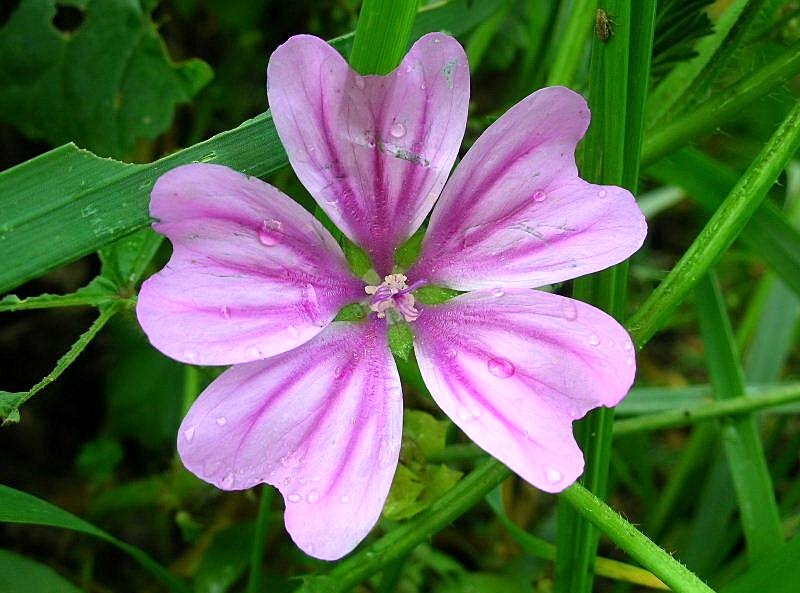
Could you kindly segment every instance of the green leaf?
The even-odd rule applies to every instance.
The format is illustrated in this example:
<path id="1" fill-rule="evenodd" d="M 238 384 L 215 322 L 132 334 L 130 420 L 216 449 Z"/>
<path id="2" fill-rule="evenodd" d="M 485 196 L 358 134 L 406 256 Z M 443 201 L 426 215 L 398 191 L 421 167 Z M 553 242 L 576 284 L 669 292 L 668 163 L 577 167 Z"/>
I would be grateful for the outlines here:
<path id="1" fill-rule="evenodd" d="M 426 229 L 421 227 L 401 246 L 395 251 L 395 259 L 396 265 L 403 269 L 409 269 L 417 259 L 420 252 Z"/>
<path id="2" fill-rule="evenodd" d="M 190 162 L 212 162 L 226 165 L 250 175 L 266 177 L 288 163 L 269 114 L 265 113 L 243 123 L 233 130 L 223 132 L 206 141 L 172 154 L 150 165 L 132 165 L 98 157 L 71 144 L 60 147 L 0 174 L 0 212 L 4 213 L 0 227 L 0 240 L 3 246 L 3 264 L 0 268 L 0 294 L 28 280 L 89 253 L 149 224 L 148 206 L 150 190 L 158 177 L 171 168 Z M 455 35 L 465 32 L 490 15 L 499 5 L 499 0 L 457 0 L 424 8 L 414 23 L 412 39 L 434 30 L 446 30 Z M 334 47 L 345 49 L 353 36 L 345 36 L 333 41 Z"/>
<path id="3" fill-rule="evenodd" d="M 359 321 L 365 318 L 369 311 L 364 305 L 357 303 L 352 303 L 342 308 L 334 319 L 334 321 Z"/>
<path id="4" fill-rule="evenodd" d="M 0 522 L 41 525 L 66 529 L 84 533 L 103 540 L 117 547 L 132 557 L 144 568 L 168 587 L 170 591 L 177 593 L 189 593 L 188 587 L 143 551 L 118 539 L 84 520 L 47 502 L 26 493 L 0 484 Z"/>
<path id="5" fill-rule="evenodd" d="M 90 283 L 72 293 L 61 295 L 47 293 L 22 299 L 14 295 L 9 295 L 0 300 L 0 312 L 9 312 L 33 309 L 40 309 L 80 305 L 86 305 L 99 306 L 111 303 L 119 300 L 115 284 L 104 276 L 98 276 L 90 281 Z"/>
<path id="6" fill-rule="evenodd" d="M 245 523 L 230 526 L 216 534 L 212 543 L 204 554 L 194 580 L 195 593 L 225 593 L 241 578 L 248 566 L 250 559 L 250 552 L 253 540 L 254 527 L 253 523 Z"/>
<path id="7" fill-rule="evenodd" d="M 178 64 L 173 63 L 149 13 L 137 2 L 92 1 L 75 4 L 85 17 L 77 31 L 63 32 L 55 28 L 56 0 L 23 0 L 0 32 L 0 119 L 17 126 L 28 136 L 58 144 L 72 140 L 102 155 L 119 156 L 130 152 L 137 138 L 154 138 L 171 125 L 176 103 L 188 102 L 212 77 L 211 68 L 200 60 L 191 60 Z"/>
<path id="8" fill-rule="evenodd" d="M 413 350 L 413 335 L 408 324 L 402 321 L 390 325 L 388 332 L 388 340 L 390 349 L 395 357 L 399 358 L 404 361 L 408 361 L 409 357 Z"/>
<path id="9" fill-rule="evenodd" d="M 80 593 L 84 592 L 47 566 L 35 561 L 8 551 L 0 549 L 0 580 L 3 584 L 3 593 L 30 593 L 34 592 L 51 593 Z"/>
<path id="10" fill-rule="evenodd" d="M 99 439 L 87 442 L 83 445 L 76 461 L 78 472 L 81 476 L 96 484 L 104 481 L 111 477 L 124 456 L 122 447 L 118 441 L 106 438 Z"/>
<path id="11" fill-rule="evenodd" d="M 99 250 L 99 254 L 102 264 L 102 276 L 106 277 L 121 290 L 133 290 L 134 286 L 143 276 L 146 268 L 165 238 L 149 228 L 145 228 L 114 243 Z"/>
<path id="12" fill-rule="evenodd" d="M 446 420 L 440 420 L 425 412 L 418 410 L 406 410 L 404 418 L 404 437 L 413 441 L 419 448 L 424 457 L 428 458 L 439 453 L 445 448 L 447 432 L 450 426 L 450 422 Z"/>
<path id="13" fill-rule="evenodd" d="M 800 565 L 800 536 L 795 536 L 792 540 L 786 543 L 776 551 L 755 564 L 742 575 L 721 589 L 719 593 L 750 593 L 754 592 L 763 593 L 795 593 L 797 589 L 797 570 Z"/>

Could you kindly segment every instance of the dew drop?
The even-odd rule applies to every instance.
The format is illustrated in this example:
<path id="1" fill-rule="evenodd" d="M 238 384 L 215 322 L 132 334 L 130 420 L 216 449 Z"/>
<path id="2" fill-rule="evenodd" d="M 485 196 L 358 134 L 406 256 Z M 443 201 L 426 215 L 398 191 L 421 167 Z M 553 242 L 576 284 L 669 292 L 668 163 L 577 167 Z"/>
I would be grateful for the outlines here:
<path id="1" fill-rule="evenodd" d="M 536 190 L 533 195 L 532 198 L 534 202 L 544 202 L 547 197 L 547 193 L 542 190 Z"/>
<path id="2" fill-rule="evenodd" d="M 608 344 L 607 342 L 608 347 L 613 347 L 615 344 L 616 343 L 612 340 L 608 340 Z"/>
<path id="3" fill-rule="evenodd" d="M 630 351 L 632 348 L 632 346 L 630 342 L 626 342 L 624 346 L 624 350 L 626 351 Z"/>
<path id="4" fill-rule="evenodd" d="M 222 464 L 221 460 L 209 460 L 204 464 L 203 471 L 204 477 L 209 478 L 217 473 Z"/>
<path id="5" fill-rule="evenodd" d="M 230 316 L 231 317 L 229 308 L 227 306 L 223 306 L 222 308 L 221 306 L 220 312 L 223 318 L 226 319 L 230 319 Z"/>
<path id="6" fill-rule="evenodd" d="M 439 37 L 435 37 L 433 41 L 434 44 L 438 44 L 441 43 L 441 39 Z"/>
<path id="7" fill-rule="evenodd" d="M 294 326 L 290 325 L 286 328 L 288 332 L 293 338 L 295 338 L 299 337 L 300 333 L 298 329 Z"/>
<path id="8" fill-rule="evenodd" d="M 601 198 L 605 198 L 607 194 L 607 191 L 605 190 L 600 190 L 598 193 L 598 197 Z"/>
<path id="9" fill-rule="evenodd" d="M 634 358 L 632 357 L 627 357 L 626 360 L 626 364 L 630 366 L 634 364 Z"/>
<path id="10" fill-rule="evenodd" d="M 516 370 L 513 364 L 509 361 L 503 358 L 497 357 L 498 358 L 493 358 L 488 361 L 487 366 L 490 373 L 496 377 L 503 379 L 508 378 L 514 375 Z"/>
<path id="11" fill-rule="evenodd" d="M 492 288 L 492 296 L 496 297 L 500 297 L 504 295 L 504 291 L 502 289 L 498 288 L 494 288 L 493 290 Z"/>
<path id="12" fill-rule="evenodd" d="M 589 336 L 588 343 L 593 346 L 598 346 L 601 342 L 600 338 L 597 334 L 593 333 Z"/>
<path id="13" fill-rule="evenodd" d="M 193 362 L 197 359 L 198 353 L 194 350 L 189 349 L 184 351 L 184 359 L 189 362 Z"/>
<path id="14" fill-rule="evenodd" d="M 279 236 L 276 231 L 268 227 L 266 221 L 258 231 L 258 239 L 261 244 L 269 247 L 274 246 L 278 244 L 280 240 Z"/>
<path id="15" fill-rule="evenodd" d="M 390 129 L 390 133 L 393 137 L 397 138 L 401 138 L 405 135 L 406 131 L 405 125 L 400 122 L 395 122 Z"/>
<path id="16" fill-rule="evenodd" d="M 563 479 L 563 474 L 556 469 L 546 465 L 544 465 L 543 468 L 545 475 L 547 479 L 551 484 L 555 484 L 559 482 Z"/>
<path id="17" fill-rule="evenodd" d="M 251 346 L 246 349 L 246 353 L 248 357 L 251 357 L 256 359 L 262 357 L 261 351 L 258 347 L 254 346 Z"/>
<path id="18" fill-rule="evenodd" d="M 562 313 L 565 319 L 572 321 L 576 320 L 578 316 L 578 312 L 576 307 L 574 303 L 569 299 L 561 300 L 561 307 Z"/>
<path id="19" fill-rule="evenodd" d="M 474 420 L 481 416 L 480 410 L 474 409 L 470 409 L 466 407 L 458 409 L 458 416 L 461 420 L 466 422 Z"/>
<path id="20" fill-rule="evenodd" d="M 349 496 L 345 495 L 340 498 L 340 502 L 343 504 L 348 504 L 350 501 L 351 500 Z"/>
<path id="21" fill-rule="evenodd" d="M 222 488 L 225 489 L 229 489 L 233 486 L 234 482 L 234 477 L 233 473 L 228 473 L 223 479 L 221 483 Z"/>
<path id="22" fill-rule="evenodd" d="M 196 427 L 188 427 L 183 433 L 186 441 L 190 443 L 193 439 L 196 431 Z"/>
<path id="23" fill-rule="evenodd" d="M 287 496 L 287 500 L 290 502 L 295 503 L 299 502 L 302 500 L 302 496 L 298 494 L 294 493 Z"/>
<path id="24" fill-rule="evenodd" d="M 221 417 L 217 417 L 215 421 L 217 425 L 221 427 L 226 425 L 227 423 L 227 418 L 223 416 L 219 416 Z"/>
<path id="25" fill-rule="evenodd" d="M 307 497 L 307 501 L 312 504 L 318 501 L 319 499 L 319 493 L 316 491 L 312 491 L 308 493 Z"/>

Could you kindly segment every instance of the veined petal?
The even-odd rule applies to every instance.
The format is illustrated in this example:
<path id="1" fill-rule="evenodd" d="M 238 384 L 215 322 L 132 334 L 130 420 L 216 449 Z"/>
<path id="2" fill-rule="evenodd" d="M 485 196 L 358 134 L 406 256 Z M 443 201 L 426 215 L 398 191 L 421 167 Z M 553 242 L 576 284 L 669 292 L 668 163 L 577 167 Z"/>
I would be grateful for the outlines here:
<path id="1" fill-rule="evenodd" d="M 341 249 L 326 229 L 303 208 L 275 188 L 259 180 L 218 165 L 194 164 L 175 168 L 158 179 L 152 192 L 151 215 L 158 220 L 153 229 L 169 238 L 174 248 L 169 264 L 143 284 L 137 302 L 137 318 L 154 346 L 172 358 L 193 364 L 230 364 L 257 360 L 292 349 L 318 334 L 344 305 L 363 297 L 363 284 L 351 275 Z"/>
<path id="2" fill-rule="evenodd" d="M 465 52 L 455 39 L 436 32 L 418 39 L 397 69 L 386 76 L 359 76 L 325 41 L 305 34 L 291 38 L 273 53 L 268 66 L 268 98 L 276 128 L 293 167 L 302 183 L 334 222 L 349 238 L 369 252 L 380 276 L 391 273 L 395 250 L 418 229 L 440 192 L 457 155 L 466 125 L 469 91 L 469 73 Z"/>
<path id="3" fill-rule="evenodd" d="M 231 367 L 203 392 L 182 423 L 177 446 L 184 465 L 202 479 L 227 490 L 246 489 L 264 481 L 277 487 L 286 501 L 285 525 L 296 544 L 311 556 L 334 561 L 352 550 L 376 523 L 387 496 L 398 460 L 402 429 L 402 398 L 399 375 L 387 345 L 385 323 L 374 319 L 360 324 L 332 323 L 320 336 L 290 352 L 265 360 Z"/>
<path id="4" fill-rule="evenodd" d="M 626 259 L 640 247 L 646 234 L 645 220 L 632 195 L 621 187 L 593 185 L 579 178 L 573 154 L 589 123 L 589 110 L 581 96 L 563 87 L 552 87 L 537 91 L 513 107 L 486 130 L 459 164 L 434 210 L 419 260 L 408 273 L 409 277 L 419 278 L 460 290 L 471 290 L 496 286 L 535 287 L 562 281 L 603 269 Z"/>
<path id="5" fill-rule="evenodd" d="M 558 492 L 570 485 L 583 472 L 583 456 L 573 437 L 571 423 L 594 407 L 615 405 L 625 396 L 633 381 L 635 372 L 634 350 L 627 332 L 610 316 L 582 302 L 535 290 L 513 289 L 505 291 L 476 291 L 424 309 L 413 326 L 416 354 L 424 381 L 438 405 L 473 441 L 536 487 L 549 492 Z"/>

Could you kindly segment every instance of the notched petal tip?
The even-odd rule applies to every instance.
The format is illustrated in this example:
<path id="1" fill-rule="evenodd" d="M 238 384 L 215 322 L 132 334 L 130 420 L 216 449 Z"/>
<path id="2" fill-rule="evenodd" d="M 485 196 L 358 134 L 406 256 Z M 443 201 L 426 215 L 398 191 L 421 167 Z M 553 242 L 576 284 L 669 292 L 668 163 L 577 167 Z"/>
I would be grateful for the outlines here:
<path id="1" fill-rule="evenodd" d="M 625 395 L 634 380 L 635 368 L 633 348 L 628 334 L 613 318 L 589 305 L 560 296 L 533 290 L 505 289 L 471 292 L 429 308 L 414 326 L 415 349 L 423 378 L 437 404 L 475 442 L 536 487 L 549 492 L 559 492 L 571 484 L 583 471 L 583 457 L 572 434 L 572 422 L 596 407 L 616 405 Z"/>

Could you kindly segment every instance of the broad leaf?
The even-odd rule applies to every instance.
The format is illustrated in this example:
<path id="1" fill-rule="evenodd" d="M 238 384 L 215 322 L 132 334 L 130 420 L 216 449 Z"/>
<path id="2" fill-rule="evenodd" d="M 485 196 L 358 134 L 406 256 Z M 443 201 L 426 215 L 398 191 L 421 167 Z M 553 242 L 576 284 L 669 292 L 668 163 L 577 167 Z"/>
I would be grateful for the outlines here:
<path id="1" fill-rule="evenodd" d="M 34 592 L 53 593 L 82 593 L 82 591 L 60 575 L 47 566 L 22 556 L 0 549 L 0 581 L 3 585 L 3 593 L 30 593 Z"/>
<path id="2" fill-rule="evenodd" d="M 42 138 L 53 144 L 73 141 L 102 155 L 121 156 L 130 152 L 137 138 L 153 138 L 170 127 L 176 103 L 189 101 L 211 78 L 210 67 L 200 60 L 190 60 L 177 65 L 172 62 L 149 14 L 154 2 L 95 0 L 75 0 L 69 3 L 83 14 L 83 20 L 75 31 L 60 31 L 53 23 L 57 5 L 56 0 L 23 0 L 0 33 L 0 119 L 15 125 L 31 138 Z"/>

